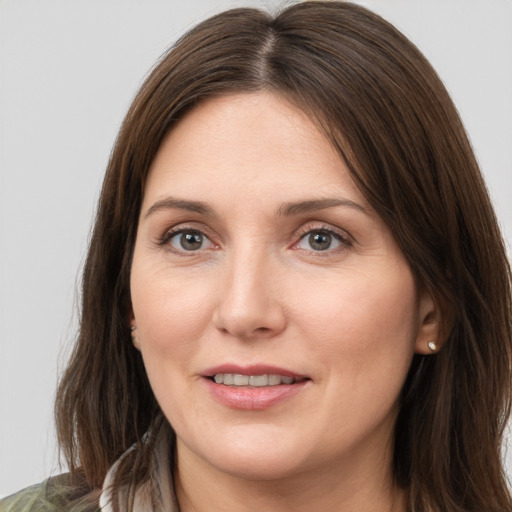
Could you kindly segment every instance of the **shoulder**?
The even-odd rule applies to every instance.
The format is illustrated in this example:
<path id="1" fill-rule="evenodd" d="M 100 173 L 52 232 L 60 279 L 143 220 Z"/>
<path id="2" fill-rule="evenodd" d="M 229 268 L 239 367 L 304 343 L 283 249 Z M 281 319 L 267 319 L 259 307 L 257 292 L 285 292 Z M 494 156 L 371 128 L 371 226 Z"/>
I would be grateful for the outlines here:
<path id="1" fill-rule="evenodd" d="M 74 510 L 82 512 L 95 512 L 99 510 L 97 503 L 87 499 L 81 499 L 87 497 L 87 491 L 83 492 L 71 485 L 69 475 L 64 474 L 47 479 L 39 484 L 28 487 L 12 495 L 0 500 L 0 512 L 70 512 Z"/>
<path id="2" fill-rule="evenodd" d="M 28 487 L 0 501 L 0 512 L 34 512 L 59 510 L 47 500 L 47 485 L 48 481 L 47 480 L 42 483 Z"/>

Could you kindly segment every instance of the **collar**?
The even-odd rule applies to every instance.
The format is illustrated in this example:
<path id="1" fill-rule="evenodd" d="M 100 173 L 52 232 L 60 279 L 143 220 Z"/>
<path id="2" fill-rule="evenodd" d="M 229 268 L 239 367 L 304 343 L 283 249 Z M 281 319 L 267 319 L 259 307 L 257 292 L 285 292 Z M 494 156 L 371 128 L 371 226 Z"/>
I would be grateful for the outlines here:
<path id="1" fill-rule="evenodd" d="M 150 478 L 135 490 L 133 512 L 179 512 L 179 508 L 175 494 L 172 477 L 171 464 L 169 460 L 169 447 L 167 429 L 161 428 L 159 432 L 150 466 Z M 130 448 L 112 465 L 108 471 L 103 484 L 99 502 L 101 512 L 114 512 L 112 488 L 116 471 L 119 464 L 128 454 L 137 449 L 135 445 Z M 130 488 L 126 486 L 120 489 L 117 496 L 121 510 L 127 510 L 127 505 L 130 494 Z"/>

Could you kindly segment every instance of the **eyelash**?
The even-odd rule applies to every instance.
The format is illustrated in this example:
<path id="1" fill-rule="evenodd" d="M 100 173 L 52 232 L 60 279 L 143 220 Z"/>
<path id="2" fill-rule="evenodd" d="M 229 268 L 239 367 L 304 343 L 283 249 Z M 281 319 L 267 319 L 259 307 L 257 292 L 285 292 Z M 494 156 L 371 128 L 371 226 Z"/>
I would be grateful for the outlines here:
<path id="1" fill-rule="evenodd" d="M 339 253 L 352 247 L 353 243 L 351 237 L 346 232 L 336 229 L 329 225 L 314 226 L 306 224 L 305 226 L 301 227 L 297 234 L 299 241 L 294 243 L 292 248 L 297 248 L 297 250 L 302 250 L 324 257 Z M 327 235 L 331 237 L 335 240 L 340 243 L 339 247 L 333 249 L 329 248 L 325 250 L 303 249 L 297 247 L 302 241 L 313 234 Z"/>
<path id="2" fill-rule="evenodd" d="M 353 243 L 350 236 L 346 233 L 336 229 L 328 225 L 314 226 L 306 224 L 297 231 L 295 236 L 300 238 L 290 247 L 295 250 L 300 250 L 324 257 L 341 252 L 351 247 Z M 208 240 L 212 245 L 217 246 L 203 230 L 189 226 L 180 226 L 180 227 L 166 231 L 157 243 L 161 246 L 167 246 L 168 250 L 183 256 L 192 256 L 201 251 L 201 249 L 195 250 L 178 249 L 171 246 L 170 242 L 175 238 L 182 234 L 191 234 L 200 235 L 204 240 Z M 297 246 L 307 237 L 315 234 L 326 235 L 338 242 L 341 246 L 333 249 L 329 248 L 324 250 L 304 249 Z"/>
<path id="3" fill-rule="evenodd" d="M 170 242 L 175 238 L 182 234 L 187 234 L 200 235 L 204 240 L 208 240 L 213 244 L 210 237 L 206 234 L 201 229 L 195 228 L 188 226 L 180 226 L 179 228 L 173 229 L 166 231 L 159 241 L 159 245 L 163 246 L 167 246 L 168 250 L 173 252 L 184 256 L 187 255 L 191 256 L 200 251 L 188 251 L 183 248 L 182 250 L 174 248 L 171 246 Z"/>

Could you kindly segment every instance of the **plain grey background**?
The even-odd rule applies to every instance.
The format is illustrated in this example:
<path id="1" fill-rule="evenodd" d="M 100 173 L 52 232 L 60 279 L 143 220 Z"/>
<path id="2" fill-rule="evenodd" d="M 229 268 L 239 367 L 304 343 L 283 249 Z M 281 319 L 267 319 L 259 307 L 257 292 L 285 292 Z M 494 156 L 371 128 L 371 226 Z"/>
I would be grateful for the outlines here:
<path id="1" fill-rule="evenodd" d="M 248 5 L 276 8 L 283 3 L 278 1 L 196 0 L 0 0 L 0 497 L 58 472 L 56 445 L 52 422 L 52 402 L 58 376 L 76 333 L 79 277 L 103 172 L 121 120 L 143 78 L 158 57 L 179 35 L 203 18 L 228 7 Z M 439 72 L 461 113 L 480 162 L 510 248 L 512 233 L 512 0 L 368 0 L 362 2 L 394 23 L 419 46 Z"/>

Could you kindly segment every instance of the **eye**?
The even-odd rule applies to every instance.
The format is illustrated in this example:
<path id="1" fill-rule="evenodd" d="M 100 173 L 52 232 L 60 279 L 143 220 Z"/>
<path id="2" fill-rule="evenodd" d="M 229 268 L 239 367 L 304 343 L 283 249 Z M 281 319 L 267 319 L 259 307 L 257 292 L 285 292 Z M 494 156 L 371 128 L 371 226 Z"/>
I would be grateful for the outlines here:
<path id="1" fill-rule="evenodd" d="M 198 230 L 187 230 L 183 229 L 175 232 L 171 232 L 167 234 L 164 240 L 164 243 L 168 243 L 174 250 L 192 252 L 207 249 L 213 245 L 209 238 Z"/>
<path id="2" fill-rule="evenodd" d="M 297 248 L 309 251 L 317 252 L 338 250 L 344 246 L 350 245 L 348 241 L 341 235 L 333 231 L 325 229 L 318 229 L 314 230 L 310 230 L 302 236 L 296 246 Z"/>

